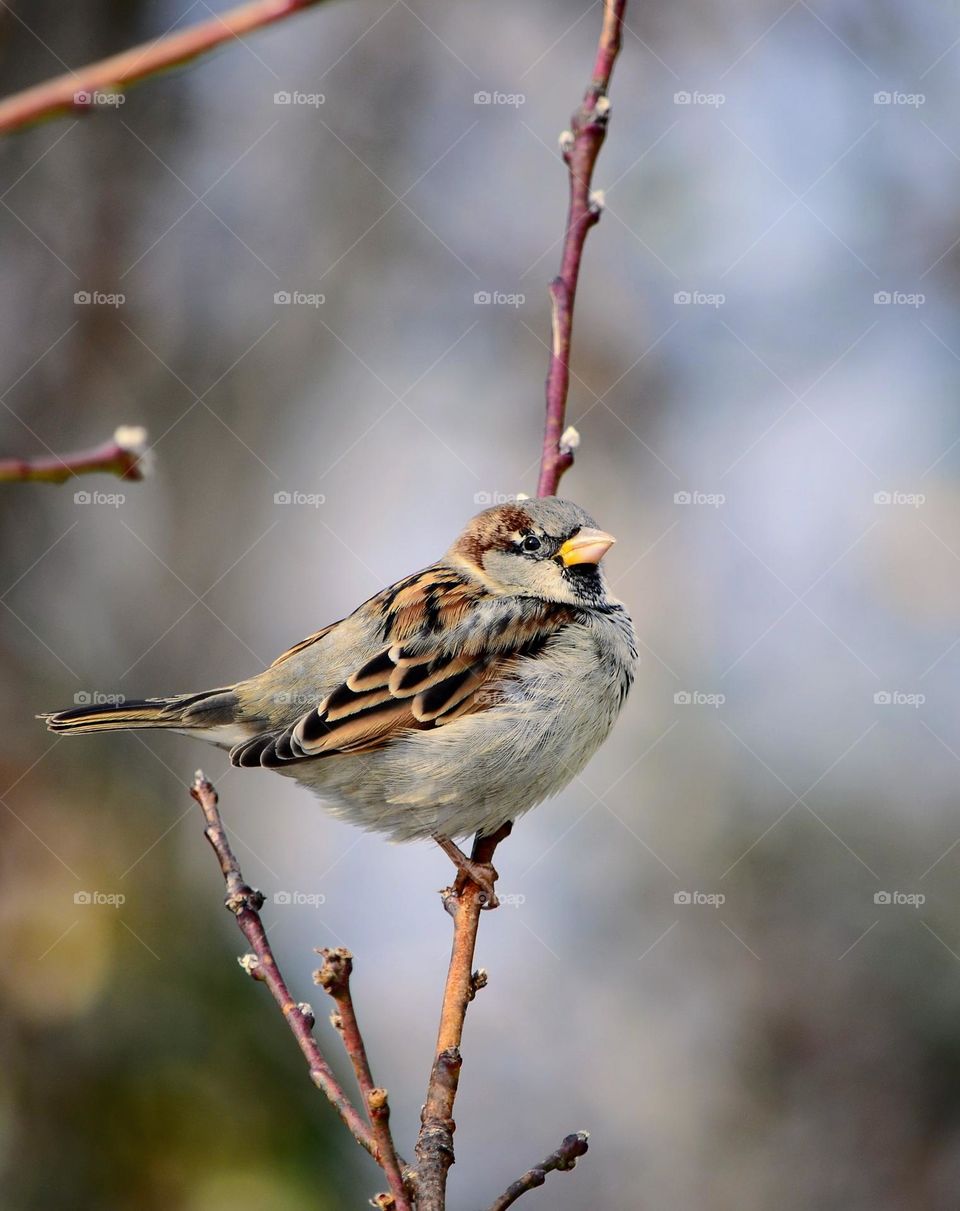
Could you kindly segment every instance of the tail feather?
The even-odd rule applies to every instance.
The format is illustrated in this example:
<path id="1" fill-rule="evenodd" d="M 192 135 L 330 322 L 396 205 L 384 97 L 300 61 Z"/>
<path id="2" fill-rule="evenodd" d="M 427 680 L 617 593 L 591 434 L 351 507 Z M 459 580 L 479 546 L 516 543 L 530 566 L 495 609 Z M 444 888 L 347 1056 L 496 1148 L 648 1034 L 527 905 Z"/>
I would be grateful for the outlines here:
<path id="1" fill-rule="evenodd" d="M 205 730 L 235 723 L 238 701 L 230 688 L 213 690 L 198 694 L 136 700 L 126 700 L 115 703 L 78 706 L 68 710 L 40 715 L 51 732 L 62 734 L 83 734 L 113 730 L 168 728 Z"/>

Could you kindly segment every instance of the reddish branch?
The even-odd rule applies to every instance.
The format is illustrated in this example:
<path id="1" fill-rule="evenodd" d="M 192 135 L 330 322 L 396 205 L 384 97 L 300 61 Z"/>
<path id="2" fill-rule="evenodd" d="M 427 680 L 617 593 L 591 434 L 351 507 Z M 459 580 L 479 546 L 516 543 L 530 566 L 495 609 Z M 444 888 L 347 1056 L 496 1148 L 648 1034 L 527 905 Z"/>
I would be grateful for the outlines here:
<path id="1" fill-rule="evenodd" d="M 575 299 L 583 251 L 588 231 L 599 221 L 603 205 L 602 196 L 593 194 L 591 188 L 594 167 L 605 137 L 610 109 L 607 93 L 613 68 L 621 46 L 623 15 L 627 0 L 605 0 L 603 24 L 592 78 L 579 109 L 573 114 L 570 132 L 564 132 L 561 142 L 563 157 L 569 171 L 569 205 L 560 272 L 550 285 L 552 324 L 552 345 L 546 385 L 546 419 L 538 491 L 539 496 L 555 495 L 562 475 L 573 463 L 575 439 L 566 435 L 566 411 L 569 383 L 569 360 Z"/>
<path id="2" fill-rule="evenodd" d="M 588 1151 L 588 1132 L 579 1132 L 567 1136 L 559 1147 L 538 1165 L 531 1169 L 515 1182 L 494 1202 L 489 1211 L 506 1211 L 525 1193 L 544 1184 L 547 1175 L 554 1171 L 569 1171 L 575 1167 L 577 1159 Z"/>
<path id="3" fill-rule="evenodd" d="M 226 836 L 218 808 L 218 796 L 212 784 L 198 771 L 190 792 L 201 808 L 206 822 L 205 835 L 217 856 L 226 885 L 225 905 L 234 915 L 253 953 L 243 958 L 242 965 L 254 978 L 265 983 L 280 1009 L 308 1064 L 311 1080 L 323 1092 L 358 1143 L 365 1148 L 385 1172 L 391 1185 L 391 1200 L 380 1205 L 393 1206 L 398 1211 L 410 1211 L 387 1121 L 385 1092 L 377 1089 L 372 1092 L 383 1094 L 382 1105 L 372 1106 L 366 1101 L 376 1125 L 371 1128 L 348 1098 L 322 1053 L 313 1033 L 314 1018 L 309 1006 L 294 1001 L 278 967 L 259 914 L 263 901 L 263 895 L 246 883 Z M 394 1180 L 399 1188 L 394 1192 Z"/>
<path id="4" fill-rule="evenodd" d="M 74 476 L 87 473 L 100 472 L 116 475 L 126 480 L 142 480 L 149 471 L 150 465 L 146 431 L 139 427 L 123 426 L 117 429 L 112 439 L 91 449 L 68 454 L 29 458 L 0 458 L 0 483 L 34 481 L 61 483 Z"/>
<path id="5" fill-rule="evenodd" d="M 338 1031 L 351 1061 L 370 1121 L 373 1135 L 397 1210 L 408 1207 L 406 1189 L 400 1165 L 389 1128 L 389 1107 L 387 1090 L 375 1086 L 371 1072 L 362 1035 L 357 1021 L 349 982 L 352 971 L 353 957 L 349 951 L 342 947 L 318 951 L 324 959 L 323 965 L 315 974 L 314 979 L 334 1000 L 338 1011 L 331 1016 L 331 1022 Z M 414 1176 L 408 1173 L 408 1182 Z"/>
<path id="6" fill-rule="evenodd" d="M 220 45 L 316 4 L 320 0 L 254 0 L 184 30 L 178 31 L 32 87 L 0 102 L 0 135 L 40 120 L 69 112 L 82 113 L 110 103 L 110 98 L 125 91 L 130 85 L 208 53 Z"/>

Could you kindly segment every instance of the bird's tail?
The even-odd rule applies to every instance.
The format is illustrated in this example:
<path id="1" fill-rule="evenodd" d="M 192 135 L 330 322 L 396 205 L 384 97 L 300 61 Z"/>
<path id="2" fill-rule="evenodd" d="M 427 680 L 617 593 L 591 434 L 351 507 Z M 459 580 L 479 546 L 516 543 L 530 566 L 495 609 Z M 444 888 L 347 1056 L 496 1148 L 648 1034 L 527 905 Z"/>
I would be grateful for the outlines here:
<path id="1" fill-rule="evenodd" d="M 231 688 L 207 691 L 199 694 L 137 700 L 125 700 L 109 703 L 78 706 L 68 710 L 40 715 L 50 731 L 60 734 L 82 734 L 112 730 L 167 728 L 204 731 L 235 723 L 238 700 Z"/>

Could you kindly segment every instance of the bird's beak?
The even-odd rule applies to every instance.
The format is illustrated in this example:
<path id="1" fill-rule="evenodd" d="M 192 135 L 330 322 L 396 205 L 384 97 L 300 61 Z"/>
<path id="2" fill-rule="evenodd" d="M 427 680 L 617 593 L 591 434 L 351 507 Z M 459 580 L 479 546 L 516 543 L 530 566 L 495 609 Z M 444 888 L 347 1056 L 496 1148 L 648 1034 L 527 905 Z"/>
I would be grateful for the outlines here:
<path id="1" fill-rule="evenodd" d="M 608 550 L 616 541 L 613 536 L 600 530 L 583 527 L 579 532 L 562 545 L 558 553 L 565 567 L 581 564 L 589 564 L 598 565 Z"/>

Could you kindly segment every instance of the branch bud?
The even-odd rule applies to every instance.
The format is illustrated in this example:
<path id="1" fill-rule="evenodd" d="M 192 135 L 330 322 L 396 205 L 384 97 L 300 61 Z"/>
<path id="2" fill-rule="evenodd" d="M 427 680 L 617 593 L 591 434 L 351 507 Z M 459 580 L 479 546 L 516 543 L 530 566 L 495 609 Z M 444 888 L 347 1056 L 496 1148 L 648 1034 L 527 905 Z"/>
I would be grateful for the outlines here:
<path id="1" fill-rule="evenodd" d="M 570 425 L 566 429 L 561 436 L 559 446 L 562 453 L 571 453 L 578 449 L 581 441 L 579 432 L 574 426 Z"/>
<path id="2" fill-rule="evenodd" d="M 253 953 L 248 953 L 238 957 L 238 962 L 242 969 L 250 976 L 255 979 L 261 980 L 263 977 L 260 968 L 260 961 L 257 955 Z"/>

